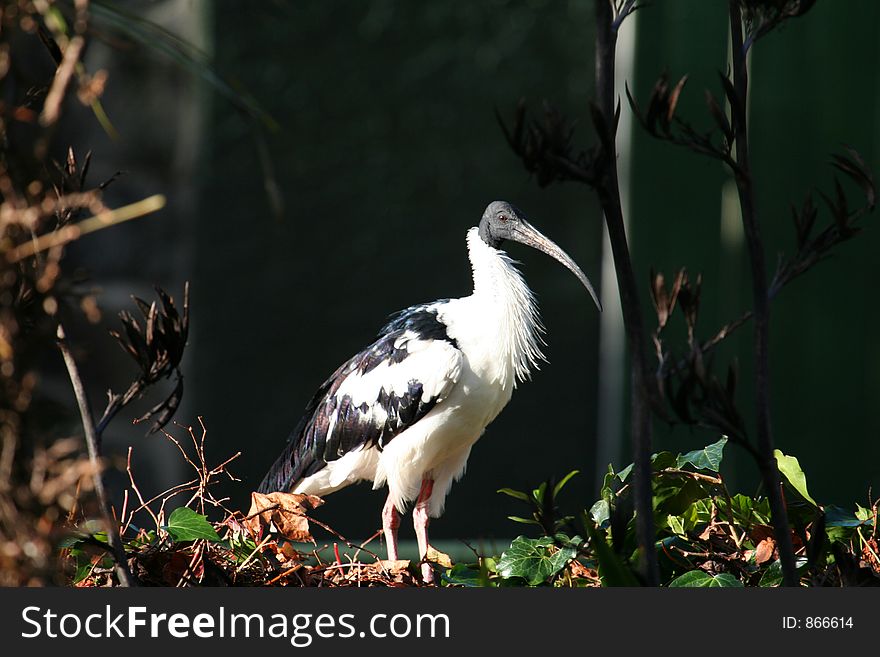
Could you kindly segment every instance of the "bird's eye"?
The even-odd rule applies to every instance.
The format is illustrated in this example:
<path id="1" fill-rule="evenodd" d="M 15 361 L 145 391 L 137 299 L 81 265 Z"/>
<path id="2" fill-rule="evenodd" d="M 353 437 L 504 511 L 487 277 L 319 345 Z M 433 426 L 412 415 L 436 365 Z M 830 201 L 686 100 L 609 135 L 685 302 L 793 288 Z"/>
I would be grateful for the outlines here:
<path id="1" fill-rule="evenodd" d="M 498 218 L 501 222 L 505 222 L 508 221 L 508 217 L 507 215 L 502 213 L 503 214 L 499 214 Z"/>

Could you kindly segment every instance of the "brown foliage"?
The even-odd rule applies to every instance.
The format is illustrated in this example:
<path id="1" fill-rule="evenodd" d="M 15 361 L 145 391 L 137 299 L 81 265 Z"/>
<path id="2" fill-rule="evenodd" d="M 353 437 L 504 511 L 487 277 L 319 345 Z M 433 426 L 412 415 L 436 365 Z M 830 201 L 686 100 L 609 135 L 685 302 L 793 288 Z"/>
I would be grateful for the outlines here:
<path id="1" fill-rule="evenodd" d="M 267 531 L 276 531 L 289 541 L 302 542 L 314 542 L 306 513 L 323 504 L 323 500 L 317 496 L 300 494 L 276 492 L 266 494 L 251 492 L 251 507 L 244 523 L 258 539 Z"/>

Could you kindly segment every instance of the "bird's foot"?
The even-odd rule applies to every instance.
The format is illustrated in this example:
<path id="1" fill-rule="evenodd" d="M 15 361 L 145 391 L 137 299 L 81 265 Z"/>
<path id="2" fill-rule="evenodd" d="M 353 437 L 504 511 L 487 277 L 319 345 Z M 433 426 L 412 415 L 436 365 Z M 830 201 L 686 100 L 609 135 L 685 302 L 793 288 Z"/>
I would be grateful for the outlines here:
<path id="1" fill-rule="evenodd" d="M 432 563 L 423 561 L 421 564 L 421 570 L 423 582 L 426 584 L 433 584 L 435 580 L 435 576 L 433 567 Z"/>

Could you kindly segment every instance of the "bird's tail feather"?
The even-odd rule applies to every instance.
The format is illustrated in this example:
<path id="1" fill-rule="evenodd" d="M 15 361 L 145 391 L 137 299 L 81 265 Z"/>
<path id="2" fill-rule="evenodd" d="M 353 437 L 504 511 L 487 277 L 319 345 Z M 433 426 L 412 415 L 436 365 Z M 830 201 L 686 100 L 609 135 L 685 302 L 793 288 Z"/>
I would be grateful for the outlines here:
<path id="1" fill-rule="evenodd" d="M 288 442 L 284 449 L 264 477 L 256 491 L 265 494 L 277 491 L 288 491 L 292 488 L 294 467 L 293 466 L 292 442 Z"/>

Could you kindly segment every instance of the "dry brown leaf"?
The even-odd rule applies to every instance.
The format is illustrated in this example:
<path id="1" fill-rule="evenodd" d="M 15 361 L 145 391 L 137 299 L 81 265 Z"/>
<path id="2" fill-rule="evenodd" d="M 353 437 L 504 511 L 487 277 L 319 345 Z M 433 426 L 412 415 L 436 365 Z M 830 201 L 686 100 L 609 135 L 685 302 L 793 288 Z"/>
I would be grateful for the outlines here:
<path id="1" fill-rule="evenodd" d="M 776 544 L 774 538 L 769 537 L 760 541 L 756 547 L 755 552 L 755 562 L 759 565 L 769 561 L 773 556 Z"/>
<path id="2" fill-rule="evenodd" d="M 867 562 L 865 565 L 870 567 L 875 573 L 880 573 L 880 561 L 878 561 L 877 556 L 878 552 L 880 552 L 880 548 L 876 539 L 870 536 L 866 541 L 862 551 L 863 562 Z"/>
<path id="3" fill-rule="evenodd" d="M 379 563 L 383 569 L 391 573 L 397 573 L 401 571 L 407 571 L 410 566 L 410 560 L 380 560 Z M 370 564 L 366 567 L 369 568 Z"/>
<path id="4" fill-rule="evenodd" d="M 285 543 L 282 545 L 277 547 L 277 554 L 282 557 L 281 561 L 302 561 L 304 555 L 299 551 L 290 543 Z"/>
<path id="5" fill-rule="evenodd" d="M 323 500 L 317 496 L 301 494 L 276 492 L 265 494 L 253 492 L 251 506 L 245 523 L 256 535 L 261 536 L 264 529 L 273 529 L 291 541 L 304 542 L 314 542 L 306 515 L 308 511 L 312 510 L 323 504 Z"/>
<path id="6" fill-rule="evenodd" d="M 193 580 L 198 581 L 204 574 L 204 564 L 202 559 L 198 559 L 196 563 L 192 564 L 193 556 L 182 552 L 173 552 L 165 555 L 160 561 L 165 561 L 160 570 L 164 585 L 169 586 L 176 586 L 181 580 L 188 581 Z"/>
<path id="7" fill-rule="evenodd" d="M 391 577 L 385 583 L 389 586 L 405 586 L 414 584 L 414 578 L 410 568 L 410 561 L 406 560 L 386 561 L 380 562 L 387 571 L 386 577 Z"/>
<path id="8" fill-rule="evenodd" d="M 570 562 L 568 567 L 573 578 L 577 578 L 598 579 L 598 573 L 595 569 L 589 568 L 585 566 L 577 560 L 574 560 Z"/>
<path id="9" fill-rule="evenodd" d="M 338 583 L 342 580 L 358 582 L 362 585 L 398 587 L 407 586 L 416 586 L 417 582 L 410 568 L 411 561 L 407 560 L 381 560 L 374 563 L 364 564 L 354 568 L 349 568 L 344 574 L 338 569 L 324 571 Z"/>
<path id="10" fill-rule="evenodd" d="M 453 563 L 449 555 L 441 552 L 429 544 L 424 560 L 428 562 L 437 564 L 445 568 L 453 568 Z"/>

